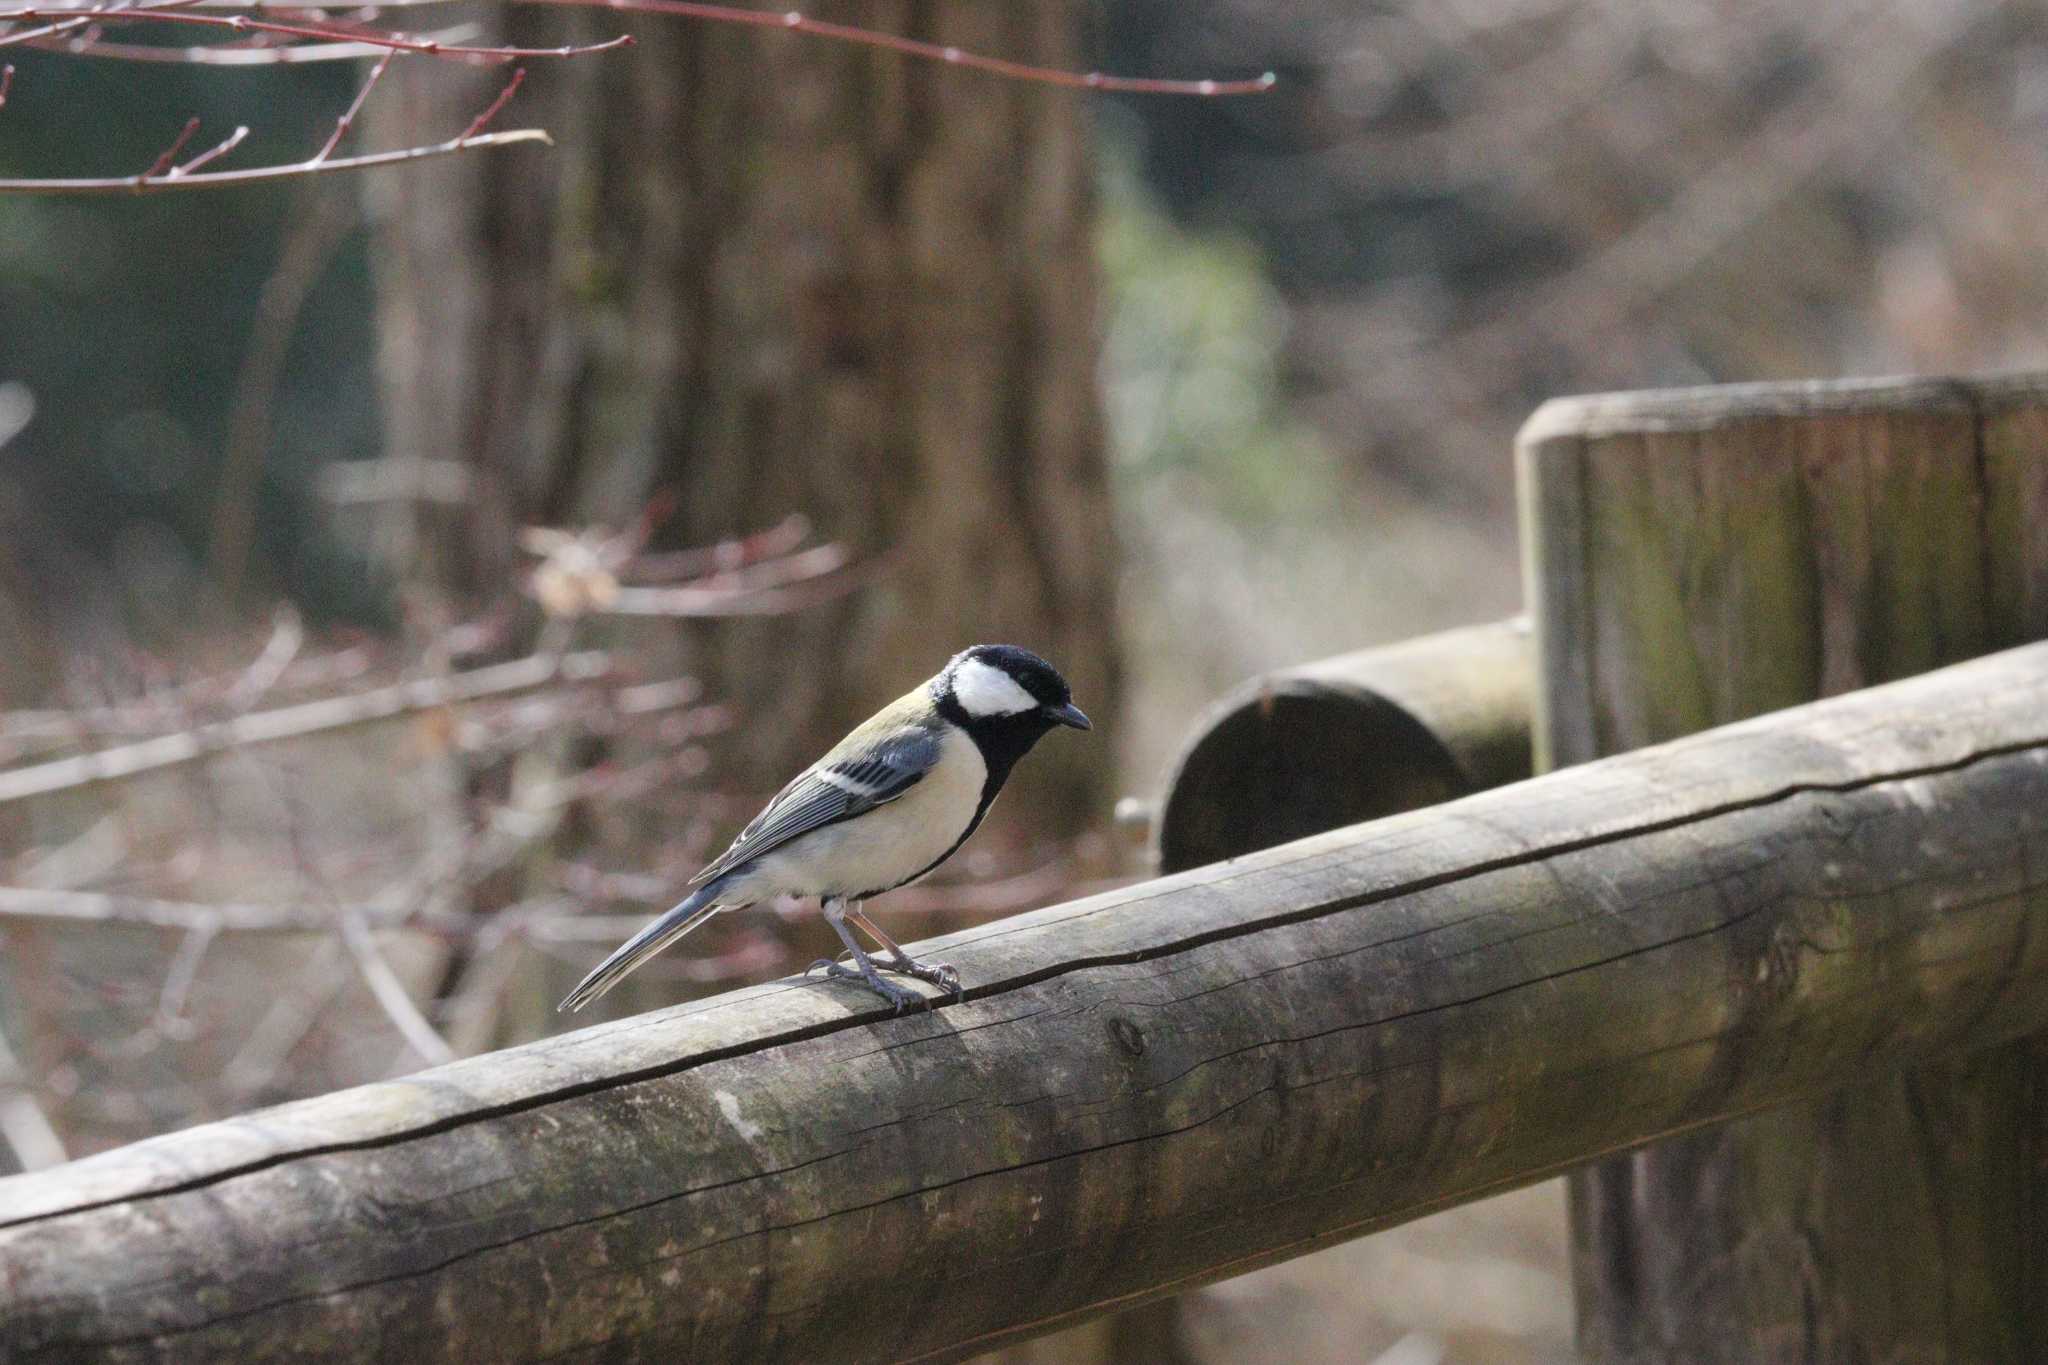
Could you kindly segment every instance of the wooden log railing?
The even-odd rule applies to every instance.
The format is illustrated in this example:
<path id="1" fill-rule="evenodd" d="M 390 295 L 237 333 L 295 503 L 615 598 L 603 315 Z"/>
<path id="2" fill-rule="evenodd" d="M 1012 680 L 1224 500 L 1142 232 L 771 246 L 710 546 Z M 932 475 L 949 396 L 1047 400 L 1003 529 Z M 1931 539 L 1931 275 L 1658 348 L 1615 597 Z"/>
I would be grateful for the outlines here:
<path id="1" fill-rule="evenodd" d="M 1300 1253 L 1551 1174 L 1602 1155 L 1866 1079 L 1900 1065 L 1979 1051 L 2048 1024 L 2048 645 L 2033 646 L 995 924 L 925 946 L 960 965 L 967 998 L 896 1019 L 835 984 L 780 982 L 188 1131 L 0 1184 L 0 1358 L 73 1359 L 947 1359 Z"/>

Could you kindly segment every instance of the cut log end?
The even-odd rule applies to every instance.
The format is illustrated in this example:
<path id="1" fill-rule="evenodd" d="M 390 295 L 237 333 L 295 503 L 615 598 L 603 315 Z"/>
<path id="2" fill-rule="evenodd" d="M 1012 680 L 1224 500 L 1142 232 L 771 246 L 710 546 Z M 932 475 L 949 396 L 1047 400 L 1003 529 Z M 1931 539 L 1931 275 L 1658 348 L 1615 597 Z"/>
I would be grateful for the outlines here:
<path id="1" fill-rule="evenodd" d="M 1170 782 L 1158 829 L 1161 870 L 1174 872 L 1232 858 L 1336 828 L 1445 801 L 1475 790 L 1442 741 L 1415 715 L 1374 692 L 1301 679 L 1282 679 L 1231 700 L 1185 752 Z"/>

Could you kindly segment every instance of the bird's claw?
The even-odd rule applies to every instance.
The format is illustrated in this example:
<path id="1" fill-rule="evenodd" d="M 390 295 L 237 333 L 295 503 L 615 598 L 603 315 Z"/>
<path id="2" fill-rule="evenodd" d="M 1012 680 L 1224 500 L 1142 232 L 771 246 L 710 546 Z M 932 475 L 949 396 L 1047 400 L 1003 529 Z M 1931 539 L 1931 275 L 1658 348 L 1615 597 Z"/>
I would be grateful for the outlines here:
<path id="1" fill-rule="evenodd" d="M 889 983 L 878 975 L 872 977 L 834 961 L 821 959 L 812 969 L 822 966 L 827 976 L 857 982 L 890 1002 L 894 1013 L 899 1014 L 909 1005 L 925 1003 L 925 998 L 917 992 Z"/>
<path id="2" fill-rule="evenodd" d="M 906 956 L 898 960 L 876 964 L 883 969 L 914 977 L 939 987 L 950 995 L 957 997 L 962 992 L 961 978 L 956 968 L 946 963 L 927 963 L 919 962 Z"/>

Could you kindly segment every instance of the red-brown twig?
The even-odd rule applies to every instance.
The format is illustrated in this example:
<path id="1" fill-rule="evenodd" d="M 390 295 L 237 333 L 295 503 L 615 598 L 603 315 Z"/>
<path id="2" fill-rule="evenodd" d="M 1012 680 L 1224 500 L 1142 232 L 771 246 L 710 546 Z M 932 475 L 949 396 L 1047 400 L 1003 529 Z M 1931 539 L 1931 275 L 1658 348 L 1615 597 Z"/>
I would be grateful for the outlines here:
<path id="1" fill-rule="evenodd" d="M 357 197 L 333 190 L 323 182 L 300 196 L 277 265 L 260 290 L 256 314 L 237 379 L 215 487 L 213 524 L 208 553 L 211 574 L 222 601 L 233 603 L 240 599 L 256 524 L 257 492 L 271 444 L 273 407 L 304 303 L 359 220 Z M 324 161 L 344 134 L 369 89 L 393 55 L 387 52 L 314 161 Z"/>
<path id="2" fill-rule="evenodd" d="M 54 36 L 70 32 L 93 23 L 91 19 L 80 18 L 50 24 L 39 28 L 0 34 L 0 47 L 20 45 L 38 45 Z"/>
<path id="3" fill-rule="evenodd" d="M 777 29 L 885 49 L 915 58 L 983 70 L 1012 79 L 1067 87 L 1126 93 L 1149 93 L 1194 96 L 1232 96 L 1260 93 L 1274 88 L 1276 77 L 1271 71 L 1249 79 L 1166 79 L 1074 71 L 1033 65 L 855 26 L 811 19 L 796 11 L 769 11 L 685 0 L 515 0 L 519 3 L 547 3 L 675 15 L 696 20 Z M 187 0 L 198 7 L 260 11 L 304 8 L 301 0 Z M 453 2 L 449 0 L 381 0 L 364 8 L 371 10 L 422 8 Z"/>
<path id="4" fill-rule="evenodd" d="M 0 33 L 0 47 L 23 45 L 129 60 L 238 63 L 303 61 L 384 54 L 321 149 L 306 161 L 227 172 L 197 173 L 241 143 L 249 131 L 243 126 L 218 145 L 180 166 L 174 160 L 198 126 L 195 119 L 147 172 L 131 177 L 0 180 L 0 194 L 94 194 L 230 186 L 405 163 L 470 150 L 551 139 L 537 128 L 494 134 L 482 132 L 503 108 L 524 78 L 520 70 L 462 134 L 443 143 L 337 159 L 332 155 L 394 53 L 465 62 L 503 62 L 521 58 L 564 58 L 608 51 L 634 42 L 629 33 L 598 43 L 540 49 L 450 42 L 438 37 L 408 37 L 351 20 L 330 20 L 318 8 L 253 0 L 238 6 L 219 0 L 160 0 L 147 6 L 116 0 L 106 5 L 54 12 L 33 6 L 0 9 L 0 29 L 27 22 L 41 26 Z M 523 3 L 573 4 L 791 31 L 989 72 L 1013 80 L 1100 91 L 1216 96 L 1258 93 L 1274 86 L 1272 72 L 1250 80 L 1177 80 L 1070 71 L 1018 62 L 917 39 L 809 18 L 793 10 L 779 14 L 687 0 L 519 0 Z M 179 24 L 226 30 L 255 39 L 212 46 L 165 48 L 102 42 L 103 29 L 124 24 Z M 278 12 L 294 21 L 252 18 L 250 13 L 214 14 L 193 12 L 204 6 Z M 442 0 L 385 0 L 361 7 L 364 16 Z M 756 609 L 785 610 L 791 604 L 772 597 Z M 4 104 L 12 67 L 0 76 L 0 104 Z M 652 608 L 673 615 L 675 603 Z M 83 38 L 64 39 L 84 27 Z"/>
<path id="5" fill-rule="evenodd" d="M 317 40 L 363 42 L 375 47 L 448 60 L 500 62 L 523 58 L 564 58 L 598 53 L 633 44 L 632 36 L 626 33 L 600 43 L 542 48 L 450 44 L 328 24 L 288 23 L 250 18 L 247 14 L 227 15 L 204 14 L 160 4 L 148 7 L 129 8 L 109 7 L 81 11 L 65 20 L 67 26 L 88 22 L 179 24 Z M 34 9 L 0 11 L 0 22 L 42 19 L 45 13 Z M 21 34 L 0 38 L 0 45 L 20 40 Z"/>
<path id="6" fill-rule="evenodd" d="M 40 180 L 0 180 L 0 194 L 71 194 L 139 193 L 169 188 L 207 188 L 300 177 L 332 171 L 360 169 L 525 142 L 551 143 L 545 131 L 532 129 L 482 134 L 481 128 L 500 111 L 521 82 L 523 67 L 486 110 L 458 136 L 440 144 L 338 158 L 332 155 L 394 56 L 401 52 L 502 59 L 531 49 L 460 47 L 407 40 L 388 35 L 372 35 L 366 39 L 382 56 L 320 149 L 304 162 L 204 174 L 201 169 L 239 145 L 250 130 L 243 126 L 218 145 L 180 165 L 175 160 L 200 124 L 190 119 L 176 140 L 141 175 L 118 178 L 71 178 Z M 197 0 L 167 0 L 147 10 L 108 8 L 91 12 L 129 18 L 135 15 L 243 27 L 247 16 L 204 16 L 179 13 L 175 7 L 192 5 Z M 545 55 L 565 56 L 601 50 L 632 41 L 628 35 L 609 43 L 579 48 L 549 49 Z M 313 32 L 300 26 L 257 25 L 272 31 Z M 34 10 L 0 11 L 0 19 L 33 16 Z M 347 36 L 349 30 L 331 27 L 323 31 Z M 21 35 L 5 35 L 1 43 Z"/>
<path id="7" fill-rule="evenodd" d="M 525 68 L 521 67 L 514 70 L 509 81 L 489 106 L 480 113 L 456 140 L 458 145 L 464 144 L 479 135 L 508 102 L 523 82 L 526 74 Z"/>
<path id="8" fill-rule="evenodd" d="M 1034 65 L 976 53 L 950 46 L 853 26 L 811 19 L 794 10 L 779 13 L 685 0 L 521 0 L 526 3 L 543 3 L 673 15 L 701 20 L 783 30 L 884 49 L 912 57 L 981 70 L 1020 81 L 1110 92 L 1199 96 L 1232 96 L 1262 93 L 1274 87 L 1277 78 L 1270 72 L 1244 80 L 1182 80 L 1112 75 L 1100 72 L 1079 72 Z"/>
<path id="9" fill-rule="evenodd" d="M 793 514 L 767 529 L 708 545 L 659 554 L 639 555 L 631 559 L 632 578 L 641 583 L 671 582 L 744 567 L 764 560 L 779 558 L 795 552 L 811 534 L 810 520 L 800 514 Z"/>
<path id="10" fill-rule="evenodd" d="M 679 0 L 516 0 L 520 3 L 543 3 L 671 15 L 696 20 L 774 29 L 889 50 L 908 57 L 985 71 L 1011 80 L 1107 92 L 1213 97 L 1264 93 L 1277 83 L 1271 71 L 1250 79 L 1165 79 L 1068 70 L 1025 63 L 889 33 L 809 18 L 796 11 L 777 12 Z M 320 60 L 359 56 L 380 46 L 463 60 L 509 60 L 524 56 L 566 56 L 618 46 L 628 38 L 583 48 L 528 50 L 497 47 L 466 47 L 430 40 L 409 40 L 328 20 L 309 26 L 253 19 L 247 15 L 189 15 L 180 21 L 324 41 L 264 49 L 232 48 L 160 48 L 101 43 L 71 49 L 83 54 L 131 60 L 253 63 Z M 118 5 L 80 11 L 33 32 L 0 37 L 0 46 L 21 41 L 44 47 L 56 36 L 96 20 L 170 22 L 167 11 L 194 8 L 303 13 L 307 7 L 299 0 L 163 0 L 155 4 L 125 9 Z M 452 0 L 385 0 L 362 7 L 365 13 L 441 5 Z M 26 7 L 0 11 L 0 22 L 57 18 L 52 10 Z"/>
<path id="11" fill-rule="evenodd" d="M 16 69 L 10 64 L 0 67 L 0 107 L 4 107 Z"/>
<path id="12" fill-rule="evenodd" d="M 211 188 L 268 182 L 319 173 L 349 171 L 401 164 L 474 150 L 526 143 L 553 144 L 548 134 L 537 128 L 479 135 L 466 141 L 452 139 L 443 143 L 350 157 L 204 174 L 168 175 L 146 179 L 134 177 L 0 180 L 0 194 L 83 195 Z"/>
<path id="13" fill-rule="evenodd" d="M 142 180 L 161 175 L 172 168 L 178 155 L 200 126 L 200 119 L 196 116 L 189 118 L 172 142 L 137 179 Z"/>
<path id="14" fill-rule="evenodd" d="M 236 66 L 294 64 L 369 58 L 392 49 L 367 39 L 346 41 L 285 43 L 260 35 L 249 41 L 175 47 L 109 42 L 97 37 L 97 30 L 91 29 L 77 37 L 48 37 L 31 39 L 25 46 L 64 54 L 134 62 Z M 414 36 L 446 46 L 464 40 L 479 31 L 477 25 L 465 24 Z"/>
<path id="15" fill-rule="evenodd" d="M 371 91 L 382 77 L 396 54 L 396 49 L 389 49 L 383 53 L 343 114 L 337 119 L 335 127 L 326 142 L 311 160 L 310 164 L 317 165 L 325 162 L 348 131 Z"/>
<path id="16" fill-rule="evenodd" d="M 44 27 L 17 32 L 0 34 L 0 47 L 25 44 L 38 45 L 56 35 L 95 25 L 98 20 L 125 12 L 131 7 L 131 0 L 117 0 L 112 4 L 93 10 L 77 11 L 75 18 L 67 8 L 60 7 L 55 13 L 65 16 L 59 19 L 50 11 L 29 7 L 0 11 L 0 25 L 10 25 L 16 22 L 39 22 L 46 18 L 55 20 Z M 161 0 L 154 8 L 163 11 L 180 10 L 198 5 L 203 0 Z"/>
<path id="17" fill-rule="evenodd" d="M 245 126 L 238 126 L 232 134 L 217 145 L 182 165 L 174 167 L 161 178 L 166 181 L 174 181 L 186 176 L 230 151 L 246 138 L 250 130 Z M 140 182 L 148 177 L 137 177 L 137 189 L 141 188 Z"/>
<path id="18" fill-rule="evenodd" d="M 716 567 L 696 578 L 693 586 L 730 591 L 755 591 L 792 584 L 837 572 L 853 563 L 853 553 L 840 542 L 828 542 L 811 548 Z M 625 567 L 625 576 L 637 584 L 646 577 L 640 561 L 634 560 Z"/>

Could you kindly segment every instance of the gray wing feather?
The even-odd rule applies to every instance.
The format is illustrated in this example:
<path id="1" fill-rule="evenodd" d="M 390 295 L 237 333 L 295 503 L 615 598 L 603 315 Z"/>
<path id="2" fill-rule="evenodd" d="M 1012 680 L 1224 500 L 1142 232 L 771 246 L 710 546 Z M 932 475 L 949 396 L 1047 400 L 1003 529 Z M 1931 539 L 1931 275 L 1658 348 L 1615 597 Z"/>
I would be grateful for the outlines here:
<path id="1" fill-rule="evenodd" d="M 737 837 L 728 849 L 693 878 L 693 882 L 706 882 L 809 832 L 858 815 L 902 796 L 929 772 L 941 753 L 939 737 L 927 728 L 901 728 L 859 747 L 844 745 L 791 781 Z"/>

